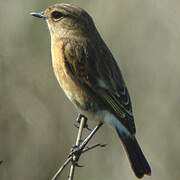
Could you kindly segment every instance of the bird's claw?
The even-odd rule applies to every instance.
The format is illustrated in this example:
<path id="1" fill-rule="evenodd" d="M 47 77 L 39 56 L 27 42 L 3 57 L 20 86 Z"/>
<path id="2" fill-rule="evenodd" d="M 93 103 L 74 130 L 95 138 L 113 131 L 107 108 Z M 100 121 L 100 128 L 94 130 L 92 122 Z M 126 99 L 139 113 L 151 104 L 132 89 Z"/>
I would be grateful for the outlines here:
<path id="1" fill-rule="evenodd" d="M 72 160 L 72 163 L 77 167 L 85 167 L 81 165 L 80 165 L 75 161 Z"/>
<path id="2" fill-rule="evenodd" d="M 93 131 L 88 127 L 87 120 L 87 119 L 84 115 L 80 114 L 79 114 L 77 119 L 76 120 L 76 121 L 79 125 L 81 121 L 81 118 L 84 118 L 85 119 L 85 123 L 83 128 L 85 128 L 90 131 Z M 79 126 L 75 124 L 73 125 L 78 128 L 79 128 Z"/>
<path id="3" fill-rule="evenodd" d="M 68 157 L 70 157 L 74 155 L 78 157 L 79 157 L 82 151 L 79 147 L 75 145 L 75 147 L 74 145 L 71 149 L 71 152 L 70 152 Z"/>

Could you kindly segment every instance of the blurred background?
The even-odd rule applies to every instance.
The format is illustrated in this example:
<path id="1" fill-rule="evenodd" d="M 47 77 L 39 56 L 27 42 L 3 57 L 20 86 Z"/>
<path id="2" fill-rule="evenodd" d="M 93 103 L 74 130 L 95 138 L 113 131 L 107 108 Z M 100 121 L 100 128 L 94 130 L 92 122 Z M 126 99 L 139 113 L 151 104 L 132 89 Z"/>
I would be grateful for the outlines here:
<path id="1" fill-rule="evenodd" d="M 0 166 L 0 180 L 49 180 L 64 161 L 71 147 L 75 142 L 77 130 L 73 125 L 78 113 L 67 99 L 56 81 L 51 64 L 50 45 L 50 36 L 45 22 L 29 15 L 31 11 L 39 12 L 59 1 L 49 0 L 33 0 L 29 1 L 19 0 L 7 0 L 0 3 L 0 74 L 0 159 L 5 161 Z M 87 10 L 94 19 L 96 26 L 119 64 L 130 93 L 133 104 L 138 140 L 152 168 L 152 176 L 143 179 L 164 180 L 180 180 L 180 135 L 179 131 L 180 127 L 180 79 L 180 24 L 179 20 L 180 14 L 180 0 L 174 0 L 116 0 L 112 1 L 104 0 L 93 0 L 89 1 L 79 0 L 63 1 L 77 5 Z M 96 149 L 82 156 L 79 163 L 86 166 L 75 170 L 75 179 L 79 180 L 120 179 L 130 180 L 135 178 L 119 139 L 114 130 L 105 125 L 98 133 L 96 137 L 91 143 L 108 143 L 107 147 L 103 149 Z M 69 167 L 68 166 L 59 179 L 67 179 Z M 95 123 L 89 122 L 90 128 L 94 127 Z"/>

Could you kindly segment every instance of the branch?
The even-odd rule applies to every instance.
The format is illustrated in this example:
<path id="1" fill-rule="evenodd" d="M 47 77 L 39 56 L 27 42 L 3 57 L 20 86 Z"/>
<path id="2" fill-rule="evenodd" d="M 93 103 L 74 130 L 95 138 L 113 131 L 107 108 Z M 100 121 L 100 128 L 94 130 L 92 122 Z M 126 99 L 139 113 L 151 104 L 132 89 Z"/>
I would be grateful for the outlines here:
<path id="1" fill-rule="evenodd" d="M 104 147 L 107 145 L 105 144 L 97 144 L 90 147 L 85 148 L 85 147 L 95 134 L 98 130 L 103 124 L 104 123 L 99 123 L 91 132 L 85 139 L 82 143 L 83 144 L 79 144 L 81 143 L 81 139 L 84 126 L 85 127 L 87 128 L 86 122 L 87 120 L 85 116 L 79 116 L 78 120 L 80 124 L 77 136 L 76 141 L 75 147 L 77 147 L 77 150 L 72 151 L 69 156 L 67 160 L 64 163 L 59 169 L 56 173 L 51 180 L 57 180 L 60 174 L 63 170 L 69 163 L 70 162 L 72 162 L 72 164 L 70 168 L 69 177 L 68 175 L 68 180 L 73 180 L 75 168 L 75 166 L 79 166 L 80 167 L 77 163 L 82 153 L 84 153 L 97 147 Z"/>
<path id="2" fill-rule="evenodd" d="M 71 162 L 73 157 L 71 156 L 70 156 L 59 169 L 56 173 L 51 180 L 57 180 L 57 179 L 60 174 L 69 163 L 70 162 Z M 104 147 L 107 145 L 105 144 L 97 144 L 95 145 L 94 145 L 90 147 L 88 147 L 82 151 L 82 154 L 91 150 L 97 147 Z"/>
<path id="3" fill-rule="evenodd" d="M 86 121 L 85 117 L 81 117 L 81 120 L 79 129 L 76 141 L 76 144 L 74 144 L 78 147 L 79 147 L 81 140 L 83 129 L 85 125 Z M 68 175 L 68 180 L 73 180 L 75 168 L 75 163 L 72 163 L 71 167 L 70 168 L 69 177 Z M 73 161 L 76 161 L 77 158 L 76 155 L 73 155 L 72 158 Z"/>
<path id="4" fill-rule="evenodd" d="M 58 178 L 60 174 L 63 170 L 68 164 L 68 163 L 72 161 L 72 157 L 73 156 L 69 157 L 59 169 L 56 173 L 51 180 L 57 180 L 57 178 Z"/>

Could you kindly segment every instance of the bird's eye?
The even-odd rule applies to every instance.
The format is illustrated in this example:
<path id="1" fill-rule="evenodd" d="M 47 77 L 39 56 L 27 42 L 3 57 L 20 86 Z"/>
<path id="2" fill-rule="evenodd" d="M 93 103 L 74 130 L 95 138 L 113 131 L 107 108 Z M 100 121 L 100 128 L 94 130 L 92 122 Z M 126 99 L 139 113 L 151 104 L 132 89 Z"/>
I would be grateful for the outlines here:
<path id="1" fill-rule="evenodd" d="M 64 16 L 61 12 L 57 11 L 53 11 L 55 12 L 52 12 L 52 16 L 54 20 L 58 20 L 62 17 Z"/>

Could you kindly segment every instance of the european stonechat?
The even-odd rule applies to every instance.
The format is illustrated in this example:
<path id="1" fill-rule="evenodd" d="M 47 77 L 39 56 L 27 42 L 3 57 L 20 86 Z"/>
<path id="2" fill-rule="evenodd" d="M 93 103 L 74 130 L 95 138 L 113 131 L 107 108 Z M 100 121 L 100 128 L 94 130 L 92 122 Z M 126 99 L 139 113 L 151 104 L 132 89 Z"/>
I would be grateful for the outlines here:
<path id="1" fill-rule="evenodd" d="M 79 112 L 79 113 L 84 115 L 89 119 L 94 119 L 103 123 L 105 122 L 111 124 L 116 129 L 117 133 L 121 140 L 127 153 L 131 166 L 135 174 L 138 178 L 142 178 L 145 175 L 150 175 L 151 171 L 150 167 L 135 137 L 136 132 L 133 115 L 131 103 L 128 91 L 119 68 L 112 54 L 99 34 L 91 17 L 86 11 L 78 7 L 67 4 L 56 4 L 46 9 L 44 12 L 38 13 L 31 13 L 31 15 L 44 19 L 45 19 L 48 25 L 51 37 L 51 43 L 52 63 L 56 77 L 61 87 L 64 91 L 66 95 L 75 106 Z"/>

